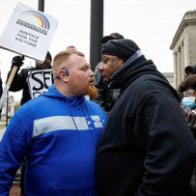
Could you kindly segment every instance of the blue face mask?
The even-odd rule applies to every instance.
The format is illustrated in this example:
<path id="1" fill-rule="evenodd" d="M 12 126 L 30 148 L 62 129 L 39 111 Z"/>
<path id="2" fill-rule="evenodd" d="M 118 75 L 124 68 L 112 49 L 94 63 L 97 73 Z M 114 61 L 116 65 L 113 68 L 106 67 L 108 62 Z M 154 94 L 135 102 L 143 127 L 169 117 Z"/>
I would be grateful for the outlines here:
<path id="1" fill-rule="evenodd" d="M 181 100 L 183 101 L 181 102 L 184 107 L 188 107 L 188 108 L 192 109 L 196 108 L 196 104 L 195 100 L 196 98 L 194 97 L 185 97 Z"/>

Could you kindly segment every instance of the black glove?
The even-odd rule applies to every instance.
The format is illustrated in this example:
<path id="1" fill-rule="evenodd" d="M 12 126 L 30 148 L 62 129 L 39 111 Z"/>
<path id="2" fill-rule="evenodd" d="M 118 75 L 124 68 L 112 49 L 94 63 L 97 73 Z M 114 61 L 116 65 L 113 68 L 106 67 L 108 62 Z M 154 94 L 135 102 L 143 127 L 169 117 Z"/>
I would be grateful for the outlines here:
<path id="1" fill-rule="evenodd" d="M 24 57 L 22 56 L 17 56 L 13 57 L 12 61 L 11 64 L 12 62 L 11 67 L 16 66 L 18 67 L 18 70 L 23 64 Z"/>

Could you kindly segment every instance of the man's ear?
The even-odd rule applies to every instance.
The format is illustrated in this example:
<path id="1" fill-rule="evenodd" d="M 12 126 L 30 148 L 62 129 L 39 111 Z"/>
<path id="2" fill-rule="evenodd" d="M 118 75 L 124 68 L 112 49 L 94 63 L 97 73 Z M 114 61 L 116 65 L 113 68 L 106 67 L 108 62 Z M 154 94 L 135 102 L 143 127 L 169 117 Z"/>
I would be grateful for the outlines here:
<path id="1" fill-rule="evenodd" d="M 119 63 L 121 67 L 124 63 L 124 60 L 120 59 L 119 58 Z"/>
<path id="2" fill-rule="evenodd" d="M 68 82 L 69 78 L 68 75 L 69 77 L 69 72 L 67 68 L 64 68 L 64 76 L 63 80 L 64 82 Z"/>
<path id="3" fill-rule="evenodd" d="M 59 79 L 64 80 L 62 81 L 67 82 L 69 77 L 68 78 L 69 74 L 69 73 L 67 69 L 64 69 L 60 71 L 59 74 Z"/>
<path id="4" fill-rule="evenodd" d="M 64 74 L 65 76 L 69 76 L 69 72 L 67 68 L 64 68 Z"/>
<path id="5" fill-rule="evenodd" d="M 124 63 L 124 60 L 120 59 L 119 58 L 116 64 L 119 69 Z"/>

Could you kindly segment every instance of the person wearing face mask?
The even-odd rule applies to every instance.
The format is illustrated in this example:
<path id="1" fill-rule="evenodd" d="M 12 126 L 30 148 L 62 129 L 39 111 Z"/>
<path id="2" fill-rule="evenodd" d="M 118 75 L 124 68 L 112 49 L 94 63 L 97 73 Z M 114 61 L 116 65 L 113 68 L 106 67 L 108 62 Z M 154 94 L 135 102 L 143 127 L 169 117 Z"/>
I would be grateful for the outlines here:
<path id="1" fill-rule="evenodd" d="M 188 74 L 186 72 L 187 69 L 185 69 L 186 76 L 184 80 L 181 83 L 178 88 L 178 93 L 181 100 L 181 105 L 182 111 L 188 124 L 188 125 L 192 132 L 194 136 L 195 139 L 196 137 L 196 73 Z M 195 166 L 192 177 L 191 182 L 191 196 L 196 196 L 196 166 Z"/>
<path id="2" fill-rule="evenodd" d="M 178 88 L 178 93 L 180 97 L 182 110 L 189 126 L 191 129 L 193 133 L 195 138 L 196 138 L 196 74 L 191 74 L 186 77 L 185 77 L 184 81 L 182 81 Z"/>
<path id="3" fill-rule="evenodd" d="M 192 92 L 189 92 L 193 95 L 188 95 L 188 96 L 183 98 L 182 101 L 182 105 L 187 108 L 190 108 L 191 110 L 196 108 L 196 104 L 195 100 L 196 98 L 194 94 L 196 93 L 192 90 L 189 90 Z"/>

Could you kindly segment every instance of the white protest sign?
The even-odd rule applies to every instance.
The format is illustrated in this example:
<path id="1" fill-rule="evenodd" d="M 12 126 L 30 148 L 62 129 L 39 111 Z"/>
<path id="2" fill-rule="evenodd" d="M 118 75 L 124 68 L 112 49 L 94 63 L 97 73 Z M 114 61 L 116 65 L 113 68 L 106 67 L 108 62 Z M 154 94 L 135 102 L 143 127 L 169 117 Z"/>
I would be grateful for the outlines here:
<path id="1" fill-rule="evenodd" d="M 29 88 L 29 91 L 32 99 L 39 96 L 40 95 L 48 91 L 49 86 L 53 84 L 52 70 L 50 69 L 41 69 L 39 70 L 29 70 L 28 73 L 28 80 L 27 80 Z"/>
<path id="2" fill-rule="evenodd" d="M 19 2 L 16 6 L 6 27 L 0 38 L 0 45 L 1 47 L 24 55 L 37 60 L 43 61 L 45 57 L 52 39 L 54 33 L 57 27 L 57 20 L 53 17 L 40 11 L 33 9 L 32 8 L 20 3 Z"/>

